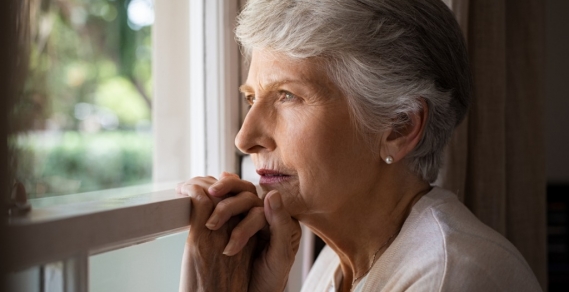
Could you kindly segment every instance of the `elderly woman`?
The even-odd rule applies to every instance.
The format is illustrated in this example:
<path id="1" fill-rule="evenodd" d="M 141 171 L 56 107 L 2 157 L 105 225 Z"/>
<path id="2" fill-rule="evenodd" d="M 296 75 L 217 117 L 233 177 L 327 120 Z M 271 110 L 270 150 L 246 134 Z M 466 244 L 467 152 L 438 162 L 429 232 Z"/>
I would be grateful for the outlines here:
<path id="1" fill-rule="evenodd" d="M 541 291 L 536 278 L 516 248 L 499 234 L 480 222 L 452 193 L 431 185 L 437 177 L 444 145 L 467 111 L 470 97 L 470 78 L 466 51 L 459 27 L 448 8 L 439 0 L 249 0 L 239 18 L 236 35 L 251 63 L 247 80 L 240 88 L 251 107 L 235 142 L 240 151 L 251 155 L 260 178 L 261 192 L 251 183 L 240 179 L 237 175 L 224 173 L 219 177 L 194 178 L 178 186 L 178 191 L 192 198 L 191 226 L 183 262 L 181 290 L 198 291 L 283 291 L 300 239 L 300 221 L 327 243 L 314 265 L 302 291 Z"/>

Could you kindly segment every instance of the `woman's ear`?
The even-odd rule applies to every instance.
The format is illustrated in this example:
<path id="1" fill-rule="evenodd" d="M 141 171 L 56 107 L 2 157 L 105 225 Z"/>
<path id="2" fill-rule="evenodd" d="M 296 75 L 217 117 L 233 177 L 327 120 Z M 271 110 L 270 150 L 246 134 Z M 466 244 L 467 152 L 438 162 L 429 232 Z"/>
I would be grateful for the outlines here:
<path id="1" fill-rule="evenodd" d="M 389 164 L 397 162 L 401 160 L 413 150 L 418 144 L 423 136 L 424 131 L 427 120 L 429 108 L 425 98 L 420 97 L 421 106 L 417 111 L 408 113 L 403 119 L 407 121 L 401 126 L 397 127 L 393 127 L 385 132 L 384 133 L 381 138 L 381 146 L 380 153 L 382 160 Z"/>

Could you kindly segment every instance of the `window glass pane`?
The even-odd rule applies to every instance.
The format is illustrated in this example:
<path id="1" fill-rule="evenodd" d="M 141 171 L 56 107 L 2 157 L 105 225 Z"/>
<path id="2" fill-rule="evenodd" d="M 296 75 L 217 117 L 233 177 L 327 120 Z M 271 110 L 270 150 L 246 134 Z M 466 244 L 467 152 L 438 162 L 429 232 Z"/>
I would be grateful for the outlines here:
<path id="1" fill-rule="evenodd" d="M 56 262 L 44 265 L 41 268 L 41 286 L 42 286 L 41 290 L 47 292 L 64 292 L 64 263 L 61 261 Z"/>
<path id="2" fill-rule="evenodd" d="M 178 289 L 183 251 L 188 231 L 159 238 L 155 240 L 108 252 L 89 257 L 89 292 L 124 291 L 152 292 L 157 291 L 177 291 Z"/>
<path id="3" fill-rule="evenodd" d="M 42 292 L 41 287 L 42 267 L 36 266 L 25 270 L 6 274 L 5 279 L 5 283 L 6 291 L 15 292 Z"/>
<path id="4" fill-rule="evenodd" d="M 16 107 L 13 120 L 20 133 L 11 139 L 16 149 L 16 161 L 12 162 L 17 172 L 17 179 L 23 182 L 30 197 L 35 198 L 119 187 L 149 182 L 151 178 L 152 166 L 151 108 L 152 100 L 151 51 L 151 27 L 154 20 L 153 1 L 147 0 L 31 0 L 29 70 L 22 101 Z"/>

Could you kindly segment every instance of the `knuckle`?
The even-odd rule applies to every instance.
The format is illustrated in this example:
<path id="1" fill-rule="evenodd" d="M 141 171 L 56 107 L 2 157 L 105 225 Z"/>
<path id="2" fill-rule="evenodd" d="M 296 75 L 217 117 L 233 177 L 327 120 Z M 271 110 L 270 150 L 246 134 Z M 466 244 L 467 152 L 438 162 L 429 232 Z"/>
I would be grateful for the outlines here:
<path id="1" fill-rule="evenodd" d="M 234 183 L 239 181 L 239 178 L 237 178 L 233 176 L 225 176 L 221 178 L 220 181 L 223 181 L 225 183 Z"/>
<path id="2" fill-rule="evenodd" d="M 203 191 L 199 186 L 192 185 L 191 187 L 188 187 L 193 190 L 190 192 L 190 196 L 193 200 L 193 204 L 198 205 L 202 207 L 213 207 L 213 203 L 209 198 Z"/>
<path id="3" fill-rule="evenodd" d="M 186 184 L 183 185 L 179 187 L 181 188 L 179 188 L 181 193 L 185 194 L 190 195 L 191 191 L 191 190 L 188 185 L 184 185 Z"/>
<path id="4" fill-rule="evenodd" d="M 197 193 L 201 193 L 202 189 L 201 187 L 195 184 L 186 184 L 183 186 L 183 190 L 184 190 L 191 194 Z"/>
<path id="5" fill-rule="evenodd" d="M 207 196 L 201 193 L 198 193 L 195 198 L 198 204 L 199 203 L 200 205 L 209 206 L 214 204 L 207 198 Z"/>
<path id="6" fill-rule="evenodd" d="M 202 177 L 194 177 L 190 179 L 185 182 L 185 184 L 195 184 L 202 180 Z"/>
<path id="7" fill-rule="evenodd" d="M 229 205 L 228 199 L 226 199 L 219 202 L 216 207 L 216 211 L 223 213 L 227 212 L 230 206 Z"/>
<path id="8" fill-rule="evenodd" d="M 262 207 L 254 207 L 249 210 L 249 214 L 256 217 L 260 216 L 264 217 L 264 208 Z"/>

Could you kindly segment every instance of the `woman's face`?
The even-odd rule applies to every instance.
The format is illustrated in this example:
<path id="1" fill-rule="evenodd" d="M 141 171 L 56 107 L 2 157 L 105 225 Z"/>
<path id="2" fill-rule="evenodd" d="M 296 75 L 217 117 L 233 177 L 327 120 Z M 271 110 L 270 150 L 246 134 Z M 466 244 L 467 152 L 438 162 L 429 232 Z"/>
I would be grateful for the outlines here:
<path id="1" fill-rule="evenodd" d="M 261 179 L 260 184 L 266 191 L 276 189 L 281 193 L 285 206 L 291 215 L 299 219 L 304 215 L 329 212 L 352 205 L 349 201 L 365 198 L 360 195 L 372 192 L 378 183 L 380 167 L 379 156 L 373 154 L 370 148 L 356 130 L 355 124 L 350 115 L 346 99 L 335 85 L 328 78 L 322 65 L 314 59 L 296 60 L 275 52 L 255 50 L 253 53 L 247 81 L 241 88 L 251 106 L 243 125 L 235 140 L 236 146 L 242 151 L 251 155 Z"/>

